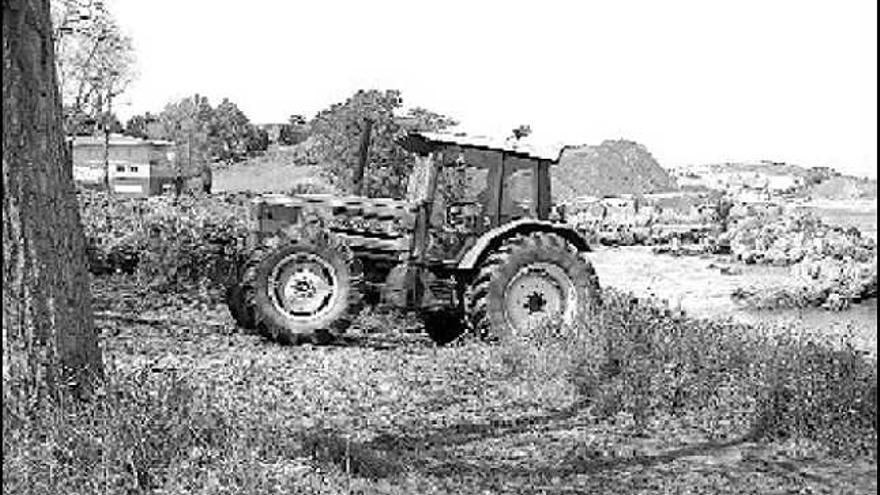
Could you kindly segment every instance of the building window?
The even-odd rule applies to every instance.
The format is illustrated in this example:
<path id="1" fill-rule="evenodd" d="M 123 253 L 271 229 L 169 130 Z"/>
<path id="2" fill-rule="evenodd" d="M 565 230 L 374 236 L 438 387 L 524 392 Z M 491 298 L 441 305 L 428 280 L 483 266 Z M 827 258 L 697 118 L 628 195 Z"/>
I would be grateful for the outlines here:
<path id="1" fill-rule="evenodd" d="M 116 172 L 125 172 L 125 166 L 123 165 L 117 165 L 116 168 Z"/>
<path id="2" fill-rule="evenodd" d="M 129 171 L 134 173 L 138 172 L 138 166 L 130 166 L 129 169 Z"/>

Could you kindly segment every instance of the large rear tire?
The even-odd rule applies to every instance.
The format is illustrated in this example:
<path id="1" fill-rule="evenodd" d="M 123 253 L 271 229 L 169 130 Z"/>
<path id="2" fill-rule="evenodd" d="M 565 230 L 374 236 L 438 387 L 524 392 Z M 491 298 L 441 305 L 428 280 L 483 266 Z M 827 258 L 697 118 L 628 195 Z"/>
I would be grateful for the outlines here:
<path id="1" fill-rule="evenodd" d="M 591 264 L 581 257 L 577 249 L 560 236 L 543 231 L 513 237 L 486 258 L 480 267 L 466 294 L 466 313 L 469 329 L 477 335 L 488 340 L 502 340 L 527 333 L 537 326 L 551 322 L 567 325 L 583 324 L 594 314 L 600 304 L 600 290 L 597 277 Z"/>
<path id="2" fill-rule="evenodd" d="M 253 262 L 251 281 L 242 288 L 242 298 L 251 300 L 237 319 L 246 324 L 251 323 L 262 335 L 281 344 L 328 343 L 348 328 L 361 307 L 361 272 L 350 250 L 332 236 L 324 235 L 301 239 L 284 239 L 279 246 Z"/>

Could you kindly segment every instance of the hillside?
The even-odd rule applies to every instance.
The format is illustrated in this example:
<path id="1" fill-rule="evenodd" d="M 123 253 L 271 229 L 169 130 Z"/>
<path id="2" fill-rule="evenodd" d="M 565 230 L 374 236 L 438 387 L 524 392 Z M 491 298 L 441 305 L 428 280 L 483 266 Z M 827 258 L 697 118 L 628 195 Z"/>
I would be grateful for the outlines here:
<path id="1" fill-rule="evenodd" d="M 816 173 L 805 167 L 793 164 L 766 160 L 757 162 L 733 162 L 698 165 L 687 166 L 676 169 L 676 172 L 682 173 L 703 174 L 733 174 L 752 175 L 756 174 L 781 176 L 782 175 L 800 177 L 808 177 Z"/>
<path id="2" fill-rule="evenodd" d="M 294 187 L 309 184 L 318 189 L 330 191 L 330 187 L 319 175 L 319 167 L 314 164 L 314 159 L 310 156 L 308 142 L 292 146 L 275 146 L 262 155 L 253 158 L 245 162 L 215 169 L 213 181 L 214 190 L 218 192 L 234 192 L 249 191 L 261 193 L 277 192 L 282 193 L 290 192 Z"/>
<path id="3" fill-rule="evenodd" d="M 736 162 L 683 166 L 670 171 L 682 188 L 704 188 L 720 190 L 735 191 L 745 188 L 763 188 L 773 192 L 817 199 L 839 200 L 876 198 L 876 180 L 845 175 L 829 167 L 807 167 L 785 163 L 765 160 L 758 162 Z"/>
<path id="4" fill-rule="evenodd" d="M 626 194 L 664 192 L 677 189 L 675 180 L 658 163 L 644 145 L 629 140 L 607 140 L 597 146 L 587 145 L 565 149 L 559 164 L 553 168 L 553 200 L 559 202 L 566 201 L 582 196 L 604 196 Z"/>
<path id="5" fill-rule="evenodd" d="M 877 199 L 877 184 L 876 180 L 872 180 L 847 176 L 840 176 L 831 178 L 821 183 L 813 185 L 806 190 L 806 194 L 813 199 Z"/>

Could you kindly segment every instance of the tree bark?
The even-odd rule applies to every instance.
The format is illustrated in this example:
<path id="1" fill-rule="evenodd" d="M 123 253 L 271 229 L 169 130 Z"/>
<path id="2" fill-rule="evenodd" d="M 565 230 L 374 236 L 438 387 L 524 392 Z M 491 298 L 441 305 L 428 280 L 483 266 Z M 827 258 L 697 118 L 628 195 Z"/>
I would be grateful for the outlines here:
<path id="1" fill-rule="evenodd" d="M 357 196 L 364 194 L 363 184 L 365 171 L 368 164 L 369 153 L 371 133 L 373 123 L 371 119 L 365 119 L 359 148 L 358 161 L 354 174 L 353 183 L 353 194 Z"/>
<path id="2" fill-rule="evenodd" d="M 102 358 L 93 321 L 84 234 L 73 182 L 71 164 L 66 160 L 61 105 L 55 70 L 49 0 L 3 0 L 3 138 L 2 146 L 3 200 L 3 339 L 4 389 L 8 378 L 26 385 L 29 391 L 53 397 L 66 390 L 87 394 L 102 371 Z"/>

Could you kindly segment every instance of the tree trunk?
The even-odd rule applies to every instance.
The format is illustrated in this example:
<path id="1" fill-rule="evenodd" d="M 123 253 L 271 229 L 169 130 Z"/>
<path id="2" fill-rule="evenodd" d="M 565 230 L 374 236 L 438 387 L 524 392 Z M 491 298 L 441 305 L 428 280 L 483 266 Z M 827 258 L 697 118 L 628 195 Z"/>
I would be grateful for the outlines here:
<path id="1" fill-rule="evenodd" d="M 61 106 L 56 80 L 49 0 L 3 0 L 3 137 L 2 162 L 3 184 L 3 339 L 4 389 L 8 378 L 23 384 L 32 392 L 57 397 L 57 393 L 67 389 L 88 394 L 94 381 L 102 375 L 102 358 L 93 321 L 84 234 L 73 183 L 71 164 L 66 161 Z"/>
<path id="2" fill-rule="evenodd" d="M 353 179 L 353 194 L 359 196 L 364 194 L 364 190 L 363 186 L 365 170 L 368 164 L 370 142 L 372 125 L 373 123 L 371 119 L 365 119 L 359 148 L 358 159 Z"/>

